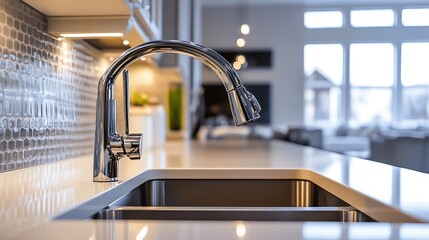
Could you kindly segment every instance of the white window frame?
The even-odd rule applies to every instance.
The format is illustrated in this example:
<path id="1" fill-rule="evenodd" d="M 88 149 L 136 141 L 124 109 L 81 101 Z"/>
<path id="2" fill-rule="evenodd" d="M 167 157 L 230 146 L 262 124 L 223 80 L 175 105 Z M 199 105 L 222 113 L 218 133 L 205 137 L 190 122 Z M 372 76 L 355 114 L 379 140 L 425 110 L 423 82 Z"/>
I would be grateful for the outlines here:
<path id="1" fill-rule="evenodd" d="M 350 45 L 354 43 L 391 43 L 394 47 L 394 83 L 392 89 L 392 123 L 406 123 L 407 120 L 402 119 L 402 97 L 403 87 L 401 81 L 401 59 L 402 43 L 409 42 L 429 42 L 429 35 L 418 34 L 421 32 L 429 32 L 429 26 L 421 26 L 418 31 L 413 27 L 402 26 L 402 10 L 411 7 L 399 6 L 380 6 L 375 9 L 391 9 L 394 11 L 396 24 L 391 27 L 376 28 L 370 27 L 352 27 L 350 23 L 350 14 L 352 10 L 372 9 L 370 7 L 366 8 L 360 7 L 355 9 L 345 7 L 341 10 L 344 18 L 343 27 L 336 29 L 336 34 L 332 34 L 332 29 L 317 29 L 316 31 L 303 27 L 308 31 L 313 31 L 303 44 L 337 44 L 339 43 L 343 45 L 344 59 L 344 68 L 343 72 L 344 76 L 344 80 L 342 92 L 342 104 L 339 124 L 343 126 L 349 126 L 351 115 L 351 101 L 350 70 Z M 429 120 L 412 120 L 415 122 L 428 124 Z M 328 11 L 333 9 L 327 9 L 321 8 L 317 11 Z M 316 11 L 314 8 L 307 11 Z M 355 33 L 351 36 L 350 32 Z M 316 121 L 314 125 L 318 124 Z"/>

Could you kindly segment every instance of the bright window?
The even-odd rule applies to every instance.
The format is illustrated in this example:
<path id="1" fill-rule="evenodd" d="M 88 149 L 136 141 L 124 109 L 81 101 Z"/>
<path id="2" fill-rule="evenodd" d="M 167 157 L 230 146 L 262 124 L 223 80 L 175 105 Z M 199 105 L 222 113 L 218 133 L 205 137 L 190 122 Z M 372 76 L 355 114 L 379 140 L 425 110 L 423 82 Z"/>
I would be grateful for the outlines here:
<path id="1" fill-rule="evenodd" d="M 429 42 L 421 42 L 419 43 L 403 43 L 402 46 L 402 73 L 401 77 L 402 85 L 404 86 L 429 85 L 429 73 L 428 69 L 429 59 Z"/>
<path id="2" fill-rule="evenodd" d="M 336 85 L 341 85 L 343 77 L 343 48 L 341 44 L 307 44 L 304 48 L 304 71 L 307 76 L 311 75 L 314 71 L 318 71 L 327 77 L 331 81 Z"/>
<path id="3" fill-rule="evenodd" d="M 343 13 L 340 11 L 310 11 L 304 13 L 304 24 L 306 28 L 339 28 L 343 26 Z"/>
<path id="4" fill-rule="evenodd" d="M 394 49 L 392 44 L 388 43 L 372 43 L 368 44 L 350 44 L 350 80 L 352 85 L 355 86 L 392 87 L 394 78 Z"/>
<path id="5" fill-rule="evenodd" d="M 423 42 L 419 43 L 402 43 L 401 80 L 403 86 L 402 103 L 402 119 L 429 119 L 429 74 L 428 70 L 429 56 L 429 42 Z"/>
<path id="6" fill-rule="evenodd" d="M 368 5 L 357 8 L 349 10 L 321 9 L 310 9 L 304 13 L 304 26 L 312 33 L 304 37 L 305 42 L 311 43 L 304 46 L 304 63 L 305 81 L 304 97 L 305 105 L 304 109 L 305 123 L 311 125 L 319 126 L 343 124 L 355 127 L 366 125 L 400 123 L 429 124 L 429 44 L 428 35 L 415 33 L 417 27 L 424 32 L 429 26 L 429 6 L 399 7 L 391 8 L 386 5 L 378 9 Z M 310 81 L 318 78 L 325 81 Z M 331 85 L 328 91 L 326 85 Z M 370 30 L 365 28 L 379 28 Z M 389 36 L 394 37 L 389 41 Z"/>
<path id="7" fill-rule="evenodd" d="M 343 80 L 343 47 L 339 44 L 309 44 L 304 46 L 304 69 L 306 78 L 305 83 L 305 121 L 310 124 L 322 121 L 328 121 L 333 124 L 337 123 L 339 114 L 341 99 L 341 87 Z"/>
<path id="8" fill-rule="evenodd" d="M 394 11 L 390 9 L 385 9 L 381 10 L 352 10 L 351 13 L 350 17 L 351 25 L 354 27 L 389 27 L 393 26 L 395 22 L 394 15 Z"/>
<path id="9" fill-rule="evenodd" d="M 373 88 L 357 87 L 351 89 L 351 115 L 350 124 L 353 126 L 359 126 L 367 124 L 387 123 L 392 120 L 391 106 L 392 96 L 392 89 L 388 88 Z"/>
<path id="10" fill-rule="evenodd" d="M 402 24 L 405 26 L 429 26 L 429 9 L 425 8 L 421 8 L 423 9 L 404 9 L 402 12 Z"/>
<path id="11" fill-rule="evenodd" d="M 392 97 L 392 88 L 394 80 L 394 49 L 392 44 L 386 43 L 375 43 L 371 44 L 350 44 L 350 72 L 351 94 L 351 116 L 350 123 L 353 125 L 360 125 L 373 123 L 388 122 L 392 120 L 392 111 L 391 107 Z"/>

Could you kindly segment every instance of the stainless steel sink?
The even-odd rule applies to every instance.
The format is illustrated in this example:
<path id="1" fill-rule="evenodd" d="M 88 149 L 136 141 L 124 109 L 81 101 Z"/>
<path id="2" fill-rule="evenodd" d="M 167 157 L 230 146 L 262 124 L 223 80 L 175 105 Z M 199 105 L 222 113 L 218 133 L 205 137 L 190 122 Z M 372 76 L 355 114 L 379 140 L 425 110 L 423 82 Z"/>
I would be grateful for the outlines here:
<path id="1" fill-rule="evenodd" d="M 374 221 L 369 217 L 358 211 L 340 199 L 311 182 L 304 180 L 278 179 L 160 179 L 147 181 L 111 204 L 105 209 L 94 215 L 93 219 L 126 219 L 191 220 L 249 220 L 272 221 L 340 221 L 345 222 Z"/>
<path id="2" fill-rule="evenodd" d="M 116 219 L 125 220 L 145 219 L 168 220 L 223 220 L 288 221 L 329 221 L 352 222 L 368 221 L 395 222 L 420 222 L 405 213 L 383 204 L 332 180 L 326 178 L 312 171 L 301 169 L 280 169 L 276 170 L 252 169 L 164 169 L 160 170 L 149 170 L 129 180 L 70 210 L 54 218 L 60 220 Z"/>
<path id="3" fill-rule="evenodd" d="M 162 180 L 151 180 L 144 183 L 110 205 L 113 206 L 158 206 L 201 207 L 316 207 L 339 206 L 351 206 L 340 199 L 311 182 L 304 180 L 276 179 L 166 179 Z"/>

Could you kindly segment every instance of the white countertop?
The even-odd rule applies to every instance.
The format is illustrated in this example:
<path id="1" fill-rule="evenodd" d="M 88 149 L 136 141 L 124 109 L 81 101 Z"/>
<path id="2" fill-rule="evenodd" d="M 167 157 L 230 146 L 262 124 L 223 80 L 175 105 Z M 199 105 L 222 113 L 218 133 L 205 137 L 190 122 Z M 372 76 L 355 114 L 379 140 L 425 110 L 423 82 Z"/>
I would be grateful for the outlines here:
<path id="1" fill-rule="evenodd" d="M 307 169 L 321 177 L 317 180 L 329 187 L 330 182 L 336 182 L 336 194 L 354 201 L 352 205 L 364 211 L 375 211 L 379 206 L 374 203 L 386 204 L 396 211 L 404 213 L 415 219 L 429 223 L 429 192 L 426 187 L 429 182 L 429 174 L 394 167 L 387 165 L 278 141 L 268 142 L 244 141 L 225 141 L 202 144 L 194 142 L 170 142 L 163 148 L 145 152 L 140 161 L 121 160 L 119 164 L 119 183 L 92 183 L 92 156 L 85 156 L 44 165 L 0 174 L 0 239 L 143 239 L 189 239 L 238 239 L 237 231 L 245 229 L 244 239 L 257 239 L 261 238 L 278 239 L 362 239 L 429 239 L 429 224 L 356 223 L 316 222 L 292 222 L 186 221 L 66 221 L 51 220 L 53 217 L 106 191 L 115 187 L 149 169 Z M 366 196 L 354 199 L 356 193 L 362 193 Z"/>

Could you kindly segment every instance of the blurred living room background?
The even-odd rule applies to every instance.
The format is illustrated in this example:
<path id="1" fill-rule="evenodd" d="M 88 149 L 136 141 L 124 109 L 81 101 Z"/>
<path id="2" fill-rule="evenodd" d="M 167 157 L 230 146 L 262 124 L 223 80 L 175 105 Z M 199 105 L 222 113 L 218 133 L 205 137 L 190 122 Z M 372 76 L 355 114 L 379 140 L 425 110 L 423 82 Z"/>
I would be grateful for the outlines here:
<path id="1" fill-rule="evenodd" d="M 204 91 L 200 97 L 203 107 L 196 112 L 202 117 L 194 135 L 201 140 L 222 139 L 230 137 L 243 138 L 280 139 L 344 154 L 387 163 L 429 173 L 429 2 L 421 1 L 331 1 L 244 1 L 213 1 L 203 0 L 202 4 L 202 43 L 216 50 L 232 63 L 246 86 L 260 101 L 263 110 L 261 119 L 244 128 L 230 128 L 231 123 L 228 106 L 223 87 L 209 69 L 203 69 L 202 80 Z"/>

